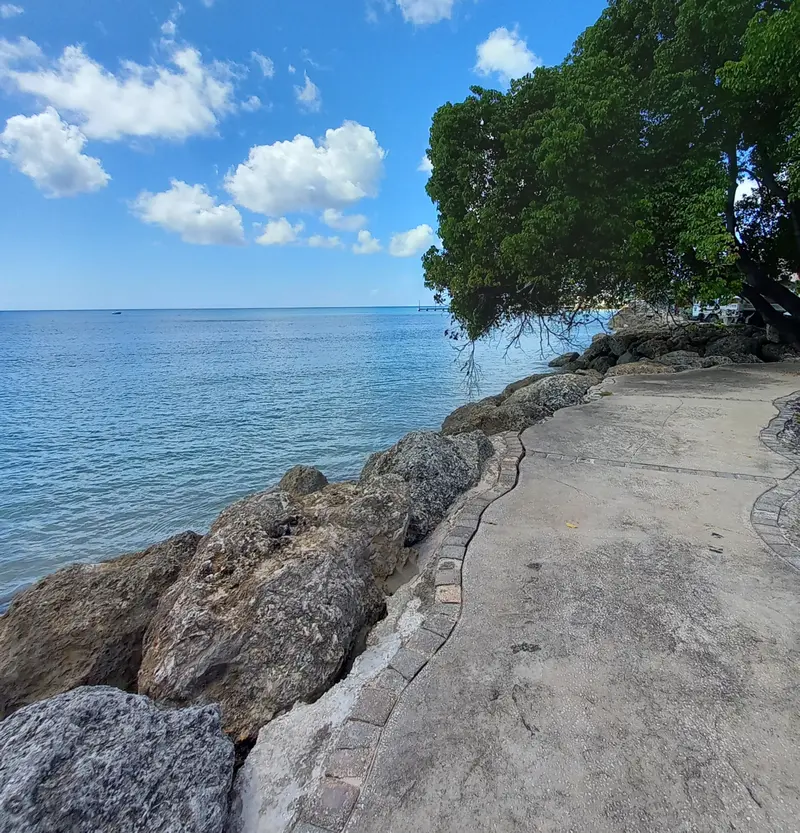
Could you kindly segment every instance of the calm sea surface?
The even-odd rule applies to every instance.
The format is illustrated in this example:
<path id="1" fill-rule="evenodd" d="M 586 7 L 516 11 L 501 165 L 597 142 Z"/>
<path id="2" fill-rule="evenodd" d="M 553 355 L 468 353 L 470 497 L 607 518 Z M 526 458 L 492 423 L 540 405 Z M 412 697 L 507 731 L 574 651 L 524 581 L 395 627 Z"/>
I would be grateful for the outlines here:
<path id="1" fill-rule="evenodd" d="M 468 391 L 452 343 L 443 334 L 449 323 L 445 314 L 406 308 L 355 309 L 127 311 L 115 316 L 108 312 L 0 312 L 0 606 L 23 585 L 71 561 L 90 561 L 141 548 L 186 528 L 205 531 L 217 513 L 235 499 L 273 484 L 294 463 L 317 464 L 331 480 L 355 478 L 369 453 L 389 446 L 411 429 L 438 428 L 445 415 L 468 400 L 499 391 L 509 382 L 542 369 L 560 346 L 541 352 L 538 336 L 504 355 L 505 341 L 480 346 L 476 354 L 484 377 L 479 393 Z M 579 338 L 587 344 L 599 326 Z"/>

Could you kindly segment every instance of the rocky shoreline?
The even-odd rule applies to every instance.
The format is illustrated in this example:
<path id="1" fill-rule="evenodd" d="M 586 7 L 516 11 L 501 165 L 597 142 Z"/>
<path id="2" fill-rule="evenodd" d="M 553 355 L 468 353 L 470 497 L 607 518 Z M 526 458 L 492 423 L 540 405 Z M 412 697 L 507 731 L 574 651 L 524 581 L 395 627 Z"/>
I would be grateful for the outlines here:
<path id="1" fill-rule="evenodd" d="M 288 830 L 301 811 L 303 789 L 317 776 L 321 757 L 352 698 L 411 640 L 424 612 L 437 606 L 432 557 L 469 493 L 498 475 L 504 440 L 560 409 L 581 403 L 605 376 L 666 373 L 718 365 L 800 359 L 797 347 L 781 343 L 776 334 L 756 328 L 690 324 L 673 327 L 628 328 L 597 336 L 584 354 L 569 353 L 552 361 L 553 373 L 526 377 L 497 394 L 459 408 L 446 418 L 440 431 L 411 432 L 388 450 L 370 456 L 357 481 L 330 484 L 319 470 L 303 466 L 289 470 L 277 486 L 235 502 L 221 513 L 204 537 L 189 531 L 142 551 L 93 565 L 73 565 L 48 576 L 16 596 L 0 621 L 0 829 L 11 831 L 148 830 L 246 833 Z M 271 751 L 257 753 L 234 784 L 235 752 L 241 761 L 258 741 Z M 271 771 L 275 796 L 261 796 L 262 811 L 252 810 L 254 783 L 262 793 Z M 392 594 L 408 562 L 418 564 L 419 578 Z M 245 823 L 243 807 L 260 814 L 257 825 Z M 274 770 L 282 766 L 289 775 L 281 781 Z"/>

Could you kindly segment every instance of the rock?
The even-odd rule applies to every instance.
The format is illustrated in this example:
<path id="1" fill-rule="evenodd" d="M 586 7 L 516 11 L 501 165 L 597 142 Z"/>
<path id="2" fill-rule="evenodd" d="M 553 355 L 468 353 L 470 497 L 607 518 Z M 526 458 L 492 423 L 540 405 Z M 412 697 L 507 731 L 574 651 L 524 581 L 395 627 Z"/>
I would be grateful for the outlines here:
<path id="1" fill-rule="evenodd" d="M 389 450 L 371 456 L 361 474 L 360 482 L 364 484 L 376 476 L 387 474 L 397 474 L 409 485 L 411 498 L 410 522 L 405 544 L 410 545 L 420 540 L 440 522 L 450 505 L 458 495 L 476 485 L 479 476 L 475 461 L 490 456 L 493 450 L 490 441 L 479 431 L 452 437 L 428 431 L 419 431 L 408 434 Z M 465 452 L 471 456 L 470 460 L 465 459 Z M 471 437 L 472 441 L 463 440 Z"/>
<path id="2" fill-rule="evenodd" d="M 641 357 L 652 359 L 656 359 L 670 351 L 670 346 L 665 338 L 655 337 L 636 344 L 635 349 L 636 353 Z"/>
<path id="3" fill-rule="evenodd" d="M 617 366 L 632 363 L 638 360 L 631 352 L 624 352 L 617 360 Z"/>
<path id="4" fill-rule="evenodd" d="M 537 409 L 543 409 L 550 413 L 565 407 L 580 404 L 587 391 L 596 382 L 592 376 L 581 376 L 573 374 L 558 374 L 546 378 L 513 394 L 508 400 L 508 404 L 518 404 L 524 408 Z"/>
<path id="5" fill-rule="evenodd" d="M 322 489 L 328 485 L 328 480 L 319 469 L 303 465 L 297 465 L 287 471 L 278 484 L 278 488 L 297 496 L 307 495 Z"/>
<path id="6" fill-rule="evenodd" d="M 727 365 L 733 364 L 732 358 L 725 356 L 707 356 L 702 359 L 702 366 L 707 367 Z"/>
<path id="7" fill-rule="evenodd" d="M 128 690 L 135 690 L 144 633 L 156 611 L 159 600 L 194 554 L 201 536 L 187 532 L 145 550 L 96 564 L 75 564 L 51 574 L 15 597 L 6 615 L 0 619 L 0 719 L 25 705 L 83 685 L 109 685 Z"/>
<path id="8" fill-rule="evenodd" d="M 640 328 L 655 325 L 664 325 L 676 321 L 676 315 L 666 310 L 657 308 L 643 300 L 634 300 L 617 312 L 610 321 L 610 327 L 615 330 Z"/>
<path id="9" fill-rule="evenodd" d="M 537 416 L 517 405 L 505 403 L 498 406 L 494 401 L 482 400 L 461 407 L 446 418 L 442 426 L 442 433 L 448 435 L 460 434 L 478 430 L 489 436 L 506 431 L 522 431 L 539 419 L 544 418 L 547 414 L 542 410 Z"/>
<path id="10" fill-rule="evenodd" d="M 754 354 L 738 353 L 730 353 L 728 356 L 733 364 L 740 364 L 763 363 L 763 360 Z"/>
<path id="11" fill-rule="evenodd" d="M 121 831 L 128 833 L 223 833 L 234 764 L 233 744 L 221 733 L 217 707 L 195 708 L 174 711 L 157 709 L 147 698 L 103 687 L 82 687 L 23 708 L 0 723 L 0 829 L 9 833 L 85 833 Z"/>
<path id="12" fill-rule="evenodd" d="M 769 362 L 784 361 L 796 361 L 800 359 L 800 352 L 792 345 L 771 342 L 763 345 L 760 352 L 763 359 Z"/>
<path id="13" fill-rule="evenodd" d="M 576 352 L 569 352 L 555 358 L 549 362 L 549 367 L 558 368 L 570 363 L 578 359 L 580 354 Z"/>
<path id="14" fill-rule="evenodd" d="M 163 598 L 147 632 L 139 678 L 139 691 L 169 706 L 219 702 L 224 730 L 239 740 L 253 739 L 260 727 L 296 702 L 314 700 L 337 679 L 363 629 L 375 623 L 385 612 L 385 601 L 371 574 L 365 537 L 338 526 L 317 526 L 296 497 L 275 489 L 238 501 L 223 511 L 200 543 L 195 557 Z"/>
<path id="15" fill-rule="evenodd" d="M 777 328 L 770 324 L 767 324 L 765 328 L 765 335 L 766 341 L 772 344 L 779 344 L 782 340 L 780 331 Z"/>
<path id="16" fill-rule="evenodd" d="M 335 525 L 349 530 L 363 539 L 363 545 L 367 548 L 373 576 L 381 582 L 405 565 L 409 552 L 404 545 L 410 517 L 410 494 L 408 486 L 400 477 L 391 474 L 377 477 L 362 485 L 348 483 L 334 484 L 307 496 L 302 501 L 304 513 L 313 519 L 317 525 Z"/>
<path id="17" fill-rule="evenodd" d="M 589 363 L 596 358 L 610 354 L 611 350 L 611 340 L 612 336 L 602 333 L 595 336 L 589 348 L 582 354 L 581 358 Z"/>
<path id="18" fill-rule="evenodd" d="M 737 355 L 744 355 L 757 354 L 759 350 L 759 339 L 750 336 L 742 335 L 728 335 L 709 342 L 706 347 L 705 352 L 706 355 L 719 355 L 728 356 L 732 358 Z"/>
<path id="19" fill-rule="evenodd" d="M 590 368 L 601 374 L 605 374 L 609 369 L 615 365 L 616 359 L 611 356 L 600 356 L 592 361 L 590 364 Z"/>
<path id="20" fill-rule="evenodd" d="M 531 375 L 515 382 L 511 383 L 505 388 L 500 396 L 497 404 L 506 399 L 512 394 L 518 390 L 528 386 L 545 377 L 551 374 L 540 374 Z"/>
<path id="21" fill-rule="evenodd" d="M 615 366 L 608 371 L 607 378 L 612 377 L 628 375 L 640 375 L 670 373 L 675 372 L 673 368 L 667 365 L 641 361 L 643 362 L 629 363 Z"/>
<path id="22" fill-rule="evenodd" d="M 494 453 L 494 447 L 484 434 L 478 431 L 470 432 L 449 438 L 454 443 L 460 455 L 468 465 L 470 482 L 476 483 L 480 480 L 484 466 Z"/>
<path id="23" fill-rule="evenodd" d="M 699 362 L 701 358 L 700 354 L 692 351 L 679 350 L 663 354 L 659 358 L 659 362 L 671 365 L 686 365 L 695 362 Z"/>

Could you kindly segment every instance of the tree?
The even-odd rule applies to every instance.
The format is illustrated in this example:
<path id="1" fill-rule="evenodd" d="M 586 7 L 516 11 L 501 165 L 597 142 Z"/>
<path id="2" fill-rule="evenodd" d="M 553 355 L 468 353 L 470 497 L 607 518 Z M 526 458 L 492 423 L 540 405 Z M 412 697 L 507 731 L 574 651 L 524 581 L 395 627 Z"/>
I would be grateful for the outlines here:
<path id="1" fill-rule="evenodd" d="M 452 312 L 470 338 L 477 338 L 507 321 L 620 302 L 633 295 L 678 299 L 743 291 L 769 321 L 800 337 L 800 301 L 780 280 L 800 265 L 800 215 L 798 211 L 800 35 L 798 3 L 745 0 L 615 0 L 579 38 L 567 59 L 558 67 L 539 69 L 504 93 L 476 88 L 465 102 L 440 108 L 432 120 L 430 156 L 434 167 L 427 191 L 439 208 L 441 247 L 424 255 L 426 282 L 442 301 L 449 297 Z M 748 177 L 757 183 L 753 197 L 736 203 L 737 186 Z M 792 314 L 792 320 L 780 320 L 768 300 L 779 302 Z"/>

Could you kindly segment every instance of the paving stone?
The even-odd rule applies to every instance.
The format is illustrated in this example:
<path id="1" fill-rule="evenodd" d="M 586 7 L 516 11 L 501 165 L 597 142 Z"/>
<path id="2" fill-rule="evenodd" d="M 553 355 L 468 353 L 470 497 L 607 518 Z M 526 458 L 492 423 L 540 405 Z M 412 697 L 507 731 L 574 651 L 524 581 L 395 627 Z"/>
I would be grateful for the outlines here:
<path id="1" fill-rule="evenodd" d="M 291 833 L 330 833 L 330 832 L 314 825 L 301 821 L 293 826 Z"/>
<path id="2" fill-rule="evenodd" d="M 447 604 L 461 604 L 461 587 L 457 585 L 449 585 L 445 586 L 436 587 L 435 595 L 436 602 Z"/>
<path id="3" fill-rule="evenodd" d="M 432 656 L 441 646 L 444 643 L 445 639 L 442 635 L 429 630 L 425 627 L 421 627 L 414 633 L 406 644 L 406 647 L 428 657 Z"/>
<path id="4" fill-rule="evenodd" d="M 331 754 L 327 763 L 326 775 L 334 778 L 343 779 L 350 778 L 363 779 L 373 751 L 370 747 L 349 749 L 338 749 Z"/>
<path id="5" fill-rule="evenodd" d="M 379 727 L 384 726 L 397 700 L 397 695 L 393 691 L 382 688 L 369 686 L 362 691 L 351 714 L 351 719 L 372 724 Z"/>
<path id="6" fill-rule="evenodd" d="M 371 724 L 355 720 L 348 719 L 345 724 L 337 740 L 336 748 L 344 750 L 371 747 L 377 742 L 380 732 L 379 728 Z"/>
<path id="7" fill-rule="evenodd" d="M 446 638 L 452 631 L 457 621 L 456 618 L 437 613 L 430 613 L 425 616 L 424 624 L 426 629 L 438 634 Z"/>
<path id="8" fill-rule="evenodd" d="M 399 672 L 405 679 L 410 681 L 421 669 L 427 662 L 429 657 L 407 647 L 403 647 L 394 656 L 390 664 L 391 667 Z"/>
<path id="9" fill-rule="evenodd" d="M 397 671 L 391 668 L 385 668 L 370 685 L 388 691 L 397 697 L 402 693 L 406 686 L 406 681 L 402 675 Z"/>
<path id="10" fill-rule="evenodd" d="M 469 538 L 475 533 L 475 527 L 471 527 L 466 525 L 458 524 L 450 529 L 447 537 L 465 537 Z"/>
<path id="11" fill-rule="evenodd" d="M 357 787 L 332 778 L 325 778 L 305 811 L 303 820 L 319 826 L 332 833 L 343 830 L 344 826 L 358 799 L 359 791 Z"/>
<path id="12" fill-rule="evenodd" d="M 753 520 L 761 522 L 768 523 L 771 521 L 777 521 L 779 513 L 777 511 L 773 512 L 760 509 L 753 509 L 752 516 Z"/>
<path id="13" fill-rule="evenodd" d="M 434 581 L 435 586 L 450 585 L 460 585 L 462 572 L 461 567 L 462 562 L 449 559 L 440 559 L 438 563 Z"/>
<path id="14" fill-rule="evenodd" d="M 468 534 L 455 534 L 451 531 L 446 537 L 444 541 L 444 546 L 448 547 L 453 546 L 466 547 L 474 534 L 474 530 Z"/>
<path id="15" fill-rule="evenodd" d="M 466 546 L 457 545 L 459 546 L 451 545 L 445 545 L 440 548 L 438 555 L 440 560 L 445 559 L 463 561 L 466 553 Z"/>

